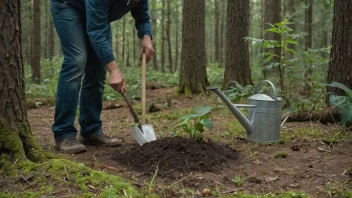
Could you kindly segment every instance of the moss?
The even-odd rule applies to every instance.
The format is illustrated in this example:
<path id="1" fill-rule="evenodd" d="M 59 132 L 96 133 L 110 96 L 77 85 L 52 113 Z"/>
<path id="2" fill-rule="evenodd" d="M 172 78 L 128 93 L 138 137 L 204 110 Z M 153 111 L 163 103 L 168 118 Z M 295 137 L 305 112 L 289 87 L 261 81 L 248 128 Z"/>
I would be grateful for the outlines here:
<path id="1" fill-rule="evenodd" d="M 280 152 L 275 154 L 275 158 L 287 158 L 288 157 L 288 153 L 284 152 Z"/>
<path id="2" fill-rule="evenodd" d="M 47 196 L 53 193 L 55 188 L 62 187 L 61 185 L 64 179 L 65 181 L 65 185 L 70 186 L 70 189 L 75 189 L 74 192 L 80 195 L 84 193 L 85 197 L 93 197 L 97 195 L 100 197 L 109 197 L 106 195 L 126 195 L 133 197 L 140 197 L 140 195 L 131 184 L 116 176 L 111 175 L 91 169 L 81 164 L 76 163 L 66 159 L 52 159 L 41 163 L 35 163 L 28 161 L 21 161 L 14 166 L 13 169 L 21 171 L 21 175 L 25 177 L 28 175 L 35 175 L 33 181 L 27 184 L 35 187 L 35 192 L 27 191 L 14 194 L 4 194 L 4 196 L 0 195 L 0 197 L 5 197 L 5 195 L 9 197 L 32 197 Z M 95 189 L 93 194 L 90 188 L 92 187 Z"/>
<path id="3" fill-rule="evenodd" d="M 262 195 L 248 194 L 241 192 L 236 192 L 234 193 L 229 195 L 223 196 L 219 196 L 222 198 L 259 198 L 310 198 L 311 196 L 305 193 L 301 192 L 284 192 L 277 195 L 275 194 L 268 194 Z"/>

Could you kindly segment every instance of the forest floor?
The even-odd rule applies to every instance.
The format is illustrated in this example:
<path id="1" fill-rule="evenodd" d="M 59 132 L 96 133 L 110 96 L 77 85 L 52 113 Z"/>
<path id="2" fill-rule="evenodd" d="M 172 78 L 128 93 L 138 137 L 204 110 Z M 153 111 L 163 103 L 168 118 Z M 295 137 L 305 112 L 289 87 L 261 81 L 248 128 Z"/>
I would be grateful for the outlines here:
<path id="1" fill-rule="evenodd" d="M 337 124 L 321 124 L 316 121 L 296 123 L 292 122 L 284 124 L 281 133 L 281 140 L 274 144 L 256 144 L 245 141 L 246 133 L 244 129 L 226 107 L 214 96 L 208 97 L 196 96 L 192 99 L 186 99 L 182 96 L 174 97 L 171 102 L 171 107 L 167 107 L 166 95 L 172 95 L 176 88 L 165 88 L 146 91 L 148 102 L 153 102 L 162 111 L 147 114 L 147 122 L 153 125 L 158 140 L 139 147 L 131 132 L 133 120 L 126 105 L 123 101 L 114 102 L 104 102 L 104 109 L 102 113 L 103 129 L 107 135 L 117 137 L 123 140 L 123 145 L 113 148 L 101 147 L 89 147 L 87 152 L 80 154 L 72 155 L 59 153 L 59 155 L 72 161 L 81 163 L 90 168 L 123 178 L 143 194 L 153 193 L 161 197 L 183 197 L 214 195 L 233 196 L 244 197 L 242 193 L 258 195 L 287 193 L 282 197 L 305 197 L 305 193 L 313 197 L 352 197 L 352 131 L 341 127 Z M 180 122 L 180 117 L 194 112 L 196 108 L 202 106 L 212 106 L 211 117 L 214 127 L 211 131 L 204 131 L 204 141 L 196 142 L 189 139 L 186 134 L 182 137 L 174 136 L 180 133 L 181 128 L 175 128 Z M 44 148 L 55 153 L 53 135 L 50 129 L 54 114 L 54 109 L 47 104 L 39 108 L 28 110 L 28 115 L 34 135 Z M 27 188 L 30 182 L 21 182 L 18 178 L 0 183 L 0 191 L 12 193 L 19 192 L 23 189 L 40 190 L 43 184 L 37 184 Z M 99 189 L 92 184 L 86 183 L 87 187 L 70 189 L 70 185 L 66 185 L 64 190 L 60 190 L 60 195 L 69 197 L 75 194 L 86 193 L 93 195 L 98 193 Z M 140 114 L 140 102 L 135 100 L 134 105 Z M 59 184 L 51 184 L 54 188 Z M 46 195 L 56 195 L 50 193 Z"/>

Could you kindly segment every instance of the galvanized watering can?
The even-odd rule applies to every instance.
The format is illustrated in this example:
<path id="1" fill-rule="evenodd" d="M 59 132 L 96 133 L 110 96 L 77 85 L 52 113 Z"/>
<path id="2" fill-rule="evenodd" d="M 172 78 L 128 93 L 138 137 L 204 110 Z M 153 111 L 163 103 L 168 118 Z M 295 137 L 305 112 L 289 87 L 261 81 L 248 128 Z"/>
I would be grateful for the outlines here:
<path id="1" fill-rule="evenodd" d="M 285 96 L 277 94 L 275 87 L 271 82 L 267 80 L 262 80 L 256 87 L 253 95 L 249 97 L 248 102 L 250 104 L 234 104 L 226 97 L 224 93 L 220 91 L 217 87 L 208 87 L 207 89 L 216 93 L 222 100 L 236 117 L 247 132 L 247 140 L 253 142 L 261 143 L 266 142 L 272 143 L 278 141 L 280 138 L 280 129 L 289 116 L 291 108 L 289 100 Z M 263 82 L 266 82 L 270 84 L 273 90 L 273 96 L 269 96 L 265 94 L 260 94 L 258 93 Z M 281 122 L 281 113 L 282 99 L 286 100 L 287 108 L 286 106 L 288 112 L 286 117 Z M 248 108 L 248 119 L 246 118 L 238 108 Z"/>

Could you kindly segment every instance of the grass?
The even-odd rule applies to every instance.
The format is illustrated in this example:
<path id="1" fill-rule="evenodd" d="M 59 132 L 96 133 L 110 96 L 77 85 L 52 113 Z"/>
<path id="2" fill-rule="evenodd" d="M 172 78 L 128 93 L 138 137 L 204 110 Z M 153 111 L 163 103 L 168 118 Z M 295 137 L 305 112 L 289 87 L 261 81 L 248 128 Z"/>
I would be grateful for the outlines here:
<path id="1" fill-rule="evenodd" d="M 83 194 L 87 197 L 92 197 L 96 195 L 99 197 L 114 197 L 117 195 L 124 196 L 141 197 L 140 193 L 138 193 L 131 183 L 117 176 L 107 174 L 103 172 L 94 170 L 87 167 L 82 164 L 77 163 L 64 159 L 52 159 L 40 164 L 29 162 L 20 162 L 13 167 L 15 169 L 20 170 L 15 178 L 16 179 L 22 178 L 24 191 L 18 191 L 15 193 L 4 193 L 0 194 L 0 197 L 30 197 L 53 196 L 57 193 L 64 194 L 74 197 L 79 197 L 79 195 Z"/>
<path id="2" fill-rule="evenodd" d="M 232 180 L 233 183 L 238 186 L 242 186 L 242 185 L 244 181 L 243 177 L 239 176 L 241 175 L 235 175 L 237 176 L 233 179 Z"/>
<path id="3" fill-rule="evenodd" d="M 287 158 L 288 157 L 288 153 L 284 152 L 279 152 L 275 154 L 275 158 Z"/>

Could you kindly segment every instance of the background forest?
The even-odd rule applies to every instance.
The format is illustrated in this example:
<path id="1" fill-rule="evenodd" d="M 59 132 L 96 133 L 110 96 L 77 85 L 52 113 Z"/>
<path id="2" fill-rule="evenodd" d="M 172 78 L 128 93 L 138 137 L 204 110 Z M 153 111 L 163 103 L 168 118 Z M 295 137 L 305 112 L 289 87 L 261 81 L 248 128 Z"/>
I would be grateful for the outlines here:
<path id="1" fill-rule="evenodd" d="M 204 5 L 205 30 L 188 31 L 187 35 L 191 34 L 192 39 L 198 39 L 200 34 L 204 34 L 204 40 L 205 52 L 204 57 L 207 69 L 206 75 L 210 85 L 222 87 L 232 99 L 248 96 L 252 94 L 252 85 L 263 79 L 271 80 L 292 100 L 295 110 L 321 109 L 325 103 L 325 98 L 322 94 L 327 81 L 328 62 L 332 37 L 333 13 L 333 0 L 327 0 L 314 1 L 308 0 L 269 0 L 265 1 L 255 0 L 249 1 L 250 5 L 246 3 L 216 0 L 205 0 Z M 49 1 L 32 0 L 23 2 L 22 11 L 23 32 L 22 41 L 24 62 L 26 71 L 27 97 L 43 97 L 54 98 L 58 74 L 62 60 L 62 56 L 58 37 L 51 21 Z M 182 43 L 184 35 L 182 24 L 187 28 L 183 20 L 184 6 L 182 1 L 152 0 L 150 4 L 150 14 L 153 27 L 155 55 L 149 66 L 148 82 L 160 82 L 168 86 L 182 86 L 180 76 Z M 140 79 L 135 75 L 135 69 L 141 64 L 138 58 L 140 41 L 137 37 L 132 16 L 128 14 L 122 19 L 111 24 L 113 32 L 113 43 L 115 54 L 127 80 L 129 94 L 133 96 L 139 95 Z M 261 39 L 281 41 L 287 44 L 285 49 L 265 42 Z M 107 87 L 105 96 L 106 100 L 115 100 L 117 96 L 111 89 Z M 281 76 L 285 84 L 281 88 L 279 77 L 280 64 L 288 75 Z M 269 24 L 279 23 L 283 31 L 274 33 Z M 225 67 L 230 68 L 225 74 Z M 279 55 L 282 51 L 282 55 L 279 61 Z"/>

